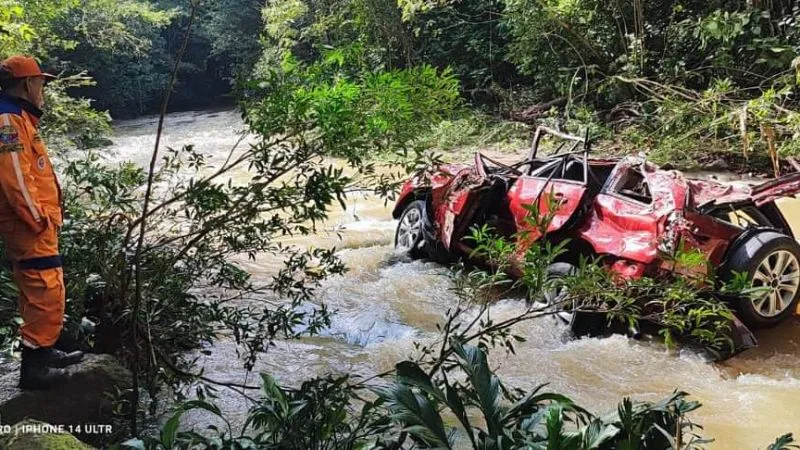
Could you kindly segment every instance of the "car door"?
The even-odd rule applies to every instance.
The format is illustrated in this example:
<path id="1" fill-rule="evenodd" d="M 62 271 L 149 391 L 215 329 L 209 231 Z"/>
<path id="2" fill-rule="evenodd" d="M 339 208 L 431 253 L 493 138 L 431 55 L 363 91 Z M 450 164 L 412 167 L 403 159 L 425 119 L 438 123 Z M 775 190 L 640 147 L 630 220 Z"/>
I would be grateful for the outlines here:
<path id="1" fill-rule="evenodd" d="M 663 230 L 670 214 L 681 211 L 685 201 L 685 189 L 680 178 L 674 177 L 671 172 L 644 171 L 643 162 L 633 157 L 619 163 L 611 175 L 605 188 L 594 200 L 591 214 L 578 232 L 579 237 L 590 244 L 596 253 L 612 255 L 619 258 L 635 261 L 647 265 L 656 259 L 659 245 L 666 236 Z"/>
<path id="2" fill-rule="evenodd" d="M 577 158 L 564 158 L 565 167 L 545 168 L 537 173 L 519 178 L 508 193 L 509 207 L 516 223 L 518 234 L 518 254 L 524 253 L 530 245 L 542 236 L 542 231 L 549 233 L 560 231 L 566 231 L 577 224 L 585 211 L 587 188 L 585 162 Z"/>
<path id="3" fill-rule="evenodd" d="M 440 239 L 446 248 L 451 249 L 453 243 L 459 241 L 464 235 L 468 229 L 482 193 L 485 191 L 486 181 L 485 176 L 473 167 L 463 169 L 455 174 L 451 182 L 439 192 L 433 192 L 433 195 L 440 199 L 433 204 L 437 205 L 434 212 L 434 217 L 438 228 Z"/>

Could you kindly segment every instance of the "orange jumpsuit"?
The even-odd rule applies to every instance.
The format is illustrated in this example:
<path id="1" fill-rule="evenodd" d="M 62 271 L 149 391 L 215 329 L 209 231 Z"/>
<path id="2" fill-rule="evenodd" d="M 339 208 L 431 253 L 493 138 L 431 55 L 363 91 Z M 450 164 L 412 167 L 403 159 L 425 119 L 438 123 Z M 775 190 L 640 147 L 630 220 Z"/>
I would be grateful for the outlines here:
<path id="1" fill-rule="evenodd" d="M 56 342 L 62 330 L 65 304 L 65 288 L 63 278 L 62 259 L 59 253 L 58 232 L 62 222 L 61 191 L 47 152 L 38 132 L 38 114 L 35 108 L 21 106 L 19 100 L 0 93 L 0 232 L 6 251 L 14 266 L 14 277 L 20 292 L 19 306 L 23 322 L 21 329 L 23 344 L 31 348 L 50 347 Z"/>

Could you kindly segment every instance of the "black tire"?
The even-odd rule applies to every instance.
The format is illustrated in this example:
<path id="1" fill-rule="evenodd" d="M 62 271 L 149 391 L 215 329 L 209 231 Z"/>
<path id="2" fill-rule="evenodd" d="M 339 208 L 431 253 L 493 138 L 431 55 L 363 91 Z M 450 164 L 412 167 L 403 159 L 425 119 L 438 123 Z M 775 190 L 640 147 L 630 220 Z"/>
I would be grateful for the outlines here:
<path id="1" fill-rule="evenodd" d="M 418 259 L 426 257 L 424 234 L 426 208 L 424 200 L 416 200 L 407 205 L 400 217 L 395 235 L 394 244 L 395 250 L 399 253 L 404 254 L 413 259 Z M 411 222 L 413 217 L 417 217 L 413 220 L 416 230 L 412 236 L 404 235 L 406 231 L 411 232 L 411 230 L 404 230 L 404 226 L 412 226 Z"/>
<path id="2" fill-rule="evenodd" d="M 765 328 L 775 326 L 787 319 L 796 311 L 800 293 L 800 245 L 792 237 L 773 231 L 766 231 L 753 235 L 735 249 L 728 257 L 722 273 L 723 279 L 732 280 L 737 273 L 747 273 L 748 279 L 753 280 L 753 286 L 770 290 L 764 294 L 752 296 L 738 300 L 733 306 L 736 310 L 738 316 L 747 326 L 755 328 Z"/>

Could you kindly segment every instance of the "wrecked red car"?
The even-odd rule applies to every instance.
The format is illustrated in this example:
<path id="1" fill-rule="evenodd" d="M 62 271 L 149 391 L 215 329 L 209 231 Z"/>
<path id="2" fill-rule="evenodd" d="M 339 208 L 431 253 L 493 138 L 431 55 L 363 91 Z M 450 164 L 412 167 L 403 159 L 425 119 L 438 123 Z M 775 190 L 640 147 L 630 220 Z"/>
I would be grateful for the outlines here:
<path id="1" fill-rule="evenodd" d="M 516 240 L 516 250 L 521 256 L 542 234 L 526 219 L 531 212 L 530 205 L 538 205 L 539 214 L 547 214 L 554 198 L 557 206 L 544 238 L 559 242 L 568 239 L 568 251 L 562 256 L 563 262 L 577 264 L 580 257 L 601 257 L 604 265 L 616 275 L 628 279 L 655 275 L 667 269 L 666 255 L 673 255 L 680 244 L 684 250 L 699 249 L 716 269 L 714 275 L 723 282 L 741 272 L 749 275 L 758 294 L 739 299 L 732 305 L 741 321 L 751 327 L 772 327 L 794 314 L 800 297 L 800 248 L 775 200 L 800 193 L 800 173 L 794 173 L 756 186 L 690 179 L 677 171 L 660 169 L 642 157 L 615 159 L 591 158 L 589 140 L 541 127 L 536 132 L 529 155 L 515 164 L 503 164 L 478 152 L 472 166 L 446 165 L 406 181 L 392 214 L 399 221 L 395 241 L 396 249 L 415 258 L 444 253 L 451 256 L 468 255 L 472 249 L 468 235 L 471 227 L 487 224 L 500 234 Z M 548 156 L 538 156 L 539 148 L 544 139 L 561 142 Z M 706 271 L 706 265 L 691 270 Z"/>

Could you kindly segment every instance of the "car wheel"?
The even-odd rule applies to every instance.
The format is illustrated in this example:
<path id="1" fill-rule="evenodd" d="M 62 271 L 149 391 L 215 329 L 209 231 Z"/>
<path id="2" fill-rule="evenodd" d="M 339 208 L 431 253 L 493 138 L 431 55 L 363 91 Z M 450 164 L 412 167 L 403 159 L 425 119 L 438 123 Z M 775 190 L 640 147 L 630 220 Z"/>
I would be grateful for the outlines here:
<path id="1" fill-rule="evenodd" d="M 424 238 L 423 231 L 424 223 L 425 205 L 424 201 L 417 200 L 410 203 L 403 212 L 399 220 L 394 243 L 396 252 L 407 255 L 413 259 L 423 258 L 424 254 Z"/>
<path id="2" fill-rule="evenodd" d="M 753 236 L 736 249 L 728 259 L 726 270 L 728 279 L 732 279 L 736 273 L 746 273 L 757 290 L 734 305 L 738 312 L 741 320 L 748 326 L 762 328 L 775 326 L 793 314 L 800 298 L 800 245 L 791 237 L 775 232 L 767 231 Z"/>

